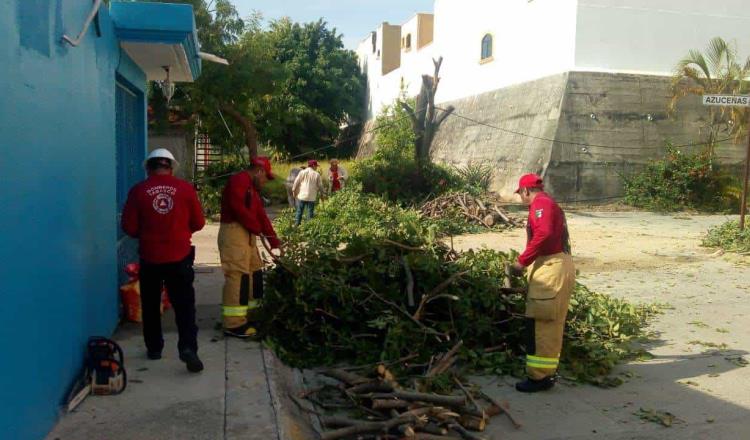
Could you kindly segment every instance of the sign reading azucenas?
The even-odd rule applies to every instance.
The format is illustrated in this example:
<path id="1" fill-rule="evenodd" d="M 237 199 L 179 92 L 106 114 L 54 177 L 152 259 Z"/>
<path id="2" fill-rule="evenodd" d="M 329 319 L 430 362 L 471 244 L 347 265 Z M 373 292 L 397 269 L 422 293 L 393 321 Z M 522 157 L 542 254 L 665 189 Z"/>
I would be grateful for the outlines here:
<path id="1" fill-rule="evenodd" d="M 750 96 L 734 95 L 703 95 L 703 105 L 712 106 L 729 106 L 750 107 Z"/>

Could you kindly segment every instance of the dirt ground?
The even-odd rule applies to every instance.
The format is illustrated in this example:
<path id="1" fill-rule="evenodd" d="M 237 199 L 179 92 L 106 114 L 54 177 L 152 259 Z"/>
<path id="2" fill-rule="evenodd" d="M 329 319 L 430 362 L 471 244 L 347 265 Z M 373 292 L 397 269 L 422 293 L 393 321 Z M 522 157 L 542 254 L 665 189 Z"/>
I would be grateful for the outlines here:
<path id="1" fill-rule="evenodd" d="M 726 216 L 666 216 L 648 213 L 568 212 L 568 220 L 579 281 L 592 289 L 636 302 L 661 303 L 667 307 L 652 325 L 657 339 L 648 348 L 655 357 L 652 361 L 630 363 L 618 369 L 627 382 L 618 388 L 605 390 L 587 386 L 562 385 L 549 394 L 522 396 L 512 390 L 512 380 L 508 378 L 476 378 L 490 393 L 509 401 L 526 423 L 523 429 L 515 431 L 505 422 L 493 422 L 489 432 L 496 438 L 556 439 L 561 438 L 600 438 L 604 436 L 615 439 L 668 438 L 725 439 L 750 438 L 750 368 L 744 367 L 750 347 L 750 328 L 747 324 L 750 313 L 750 258 L 718 252 L 700 247 L 700 240 L 706 230 L 727 220 Z M 456 249 L 489 247 L 497 250 L 522 249 L 525 243 L 525 230 L 511 232 L 454 237 L 453 244 Z M 677 418 L 670 429 L 644 420 L 634 414 L 640 409 L 670 412 Z"/>

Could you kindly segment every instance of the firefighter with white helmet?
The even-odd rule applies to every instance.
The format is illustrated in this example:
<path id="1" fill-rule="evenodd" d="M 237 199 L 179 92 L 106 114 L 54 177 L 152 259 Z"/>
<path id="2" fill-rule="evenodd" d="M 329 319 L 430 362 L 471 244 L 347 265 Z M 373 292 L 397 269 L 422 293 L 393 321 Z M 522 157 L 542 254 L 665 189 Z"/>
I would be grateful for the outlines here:
<path id="1" fill-rule="evenodd" d="M 179 336 L 178 345 L 179 359 L 185 362 L 189 372 L 200 372 L 204 367 L 198 356 L 195 302 L 193 262 L 195 255 L 191 242 L 192 234 L 205 226 L 205 218 L 194 187 L 188 182 L 177 178 L 172 174 L 178 163 L 170 151 L 160 148 L 151 152 L 143 163 L 149 177 L 130 190 L 122 215 L 122 228 L 129 236 L 139 239 L 140 269 L 140 280 L 143 332 L 148 358 L 154 360 L 161 359 L 164 342 L 162 334 L 160 309 L 161 303 L 162 287 L 166 287 L 175 315 Z"/>

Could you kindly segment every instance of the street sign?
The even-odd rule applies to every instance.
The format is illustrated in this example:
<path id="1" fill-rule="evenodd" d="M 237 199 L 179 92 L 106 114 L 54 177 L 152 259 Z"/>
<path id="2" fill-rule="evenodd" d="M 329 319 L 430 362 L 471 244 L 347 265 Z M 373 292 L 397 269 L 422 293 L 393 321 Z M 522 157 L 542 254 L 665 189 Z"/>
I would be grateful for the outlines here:
<path id="1" fill-rule="evenodd" d="M 725 106 L 746 107 L 750 107 L 750 96 L 736 95 L 703 95 L 703 105 L 710 106 Z"/>
<path id="2" fill-rule="evenodd" d="M 750 96 L 740 95 L 703 95 L 703 105 L 710 106 L 750 107 Z M 740 221 L 739 226 L 741 231 L 744 231 L 746 217 L 748 192 L 750 192 L 750 132 L 748 132 L 748 145 L 745 162 L 743 189 L 741 198 L 740 217 Z M 747 111 L 749 119 L 750 117 L 750 111 Z"/>

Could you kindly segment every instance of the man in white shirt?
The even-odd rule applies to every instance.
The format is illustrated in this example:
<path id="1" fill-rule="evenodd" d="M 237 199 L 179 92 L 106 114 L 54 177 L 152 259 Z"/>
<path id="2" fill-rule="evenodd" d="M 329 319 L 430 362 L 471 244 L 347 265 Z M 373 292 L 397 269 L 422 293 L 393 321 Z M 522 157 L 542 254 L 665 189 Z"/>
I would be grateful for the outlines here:
<path id="1" fill-rule="evenodd" d="M 296 225 L 300 225 L 304 211 L 308 210 L 308 220 L 314 216 L 315 205 L 319 195 L 323 193 L 323 181 L 319 173 L 317 172 L 318 164 L 316 160 L 308 160 L 308 167 L 300 172 L 295 179 L 293 186 L 293 193 L 296 200 L 297 200 Z"/>

